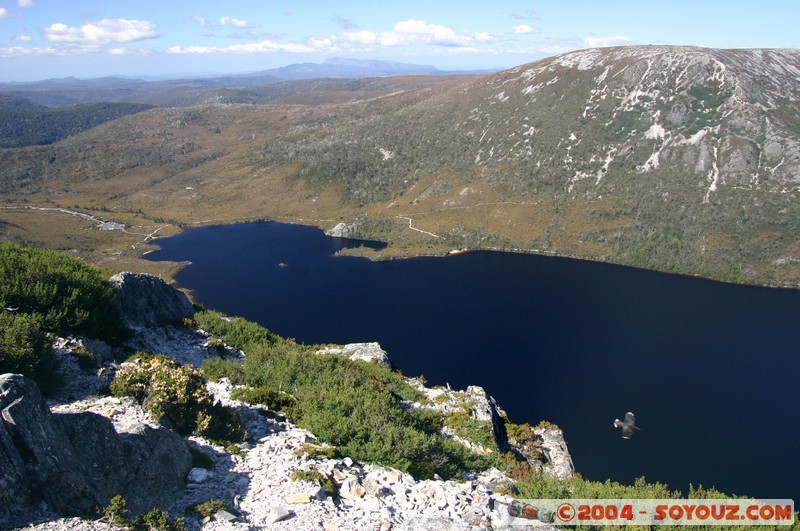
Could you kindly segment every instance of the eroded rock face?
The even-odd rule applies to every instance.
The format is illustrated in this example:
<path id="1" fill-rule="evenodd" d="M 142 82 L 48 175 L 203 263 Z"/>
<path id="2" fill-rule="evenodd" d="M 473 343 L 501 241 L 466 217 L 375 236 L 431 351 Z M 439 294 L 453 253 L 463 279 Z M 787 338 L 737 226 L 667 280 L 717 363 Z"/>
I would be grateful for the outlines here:
<path id="1" fill-rule="evenodd" d="M 151 275 L 123 272 L 111 277 L 111 282 L 117 285 L 120 311 L 123 319 L 128 326 L 135 328 L 155 327 L 194 316 L 194 309 L 187 296 L 183 293 L 170 286 L 160 279 Z"/>
<path id="2" fill-rule="evenodd" d="M 4 494 L 0 499 L 0 524 L 27 510 L 33 504 L 43 501 L 58 513 L 68 515 L 87 514 L 99 504 L 99 499 L 86 480 L 87 473 L 74 447 L 58 424 L 54 421 L 42 398 L 37 385 L 32 381 L 20 375 L 7 374 L 0 376 L 0 453 L 0 480 Z"/>
<path id="3" fill-rule="evenodd" d="M 107 417 L 91 412 L 54 414 L 47 408 L 35 383 L 19 374 L 0 375 L 0 529 L 14 523 L 18 518 L 45 503 L 48 509 L 62 515 L 90 515 L 99 507 L 105 507 L 113 496 L 120 494 L 126 498 L 129 508 L 135 513 L 155 507 L 167 507 L 182 490 L 185 477 L 191 466 L 191 456 L 184 440 L 169 430 L 140 423 L 119 431 Z"/>
<path id="4" fill-rule="evenodd" d="M 79 457 L 88 473 L 88 480 L 105 506 L 111 498 L 119 494 L 125 498 L 129 509 L 134 515 L 155 507 L 165 507 L 181 493 L 192 462 L 188 447 L 182 438 L 170 430 L 142 424 L 131 425 L 126 432 L 118 432 L 107 417 L 92 412 L 58 414 L 54 416 L 75 447 L 83 449 Z"/>

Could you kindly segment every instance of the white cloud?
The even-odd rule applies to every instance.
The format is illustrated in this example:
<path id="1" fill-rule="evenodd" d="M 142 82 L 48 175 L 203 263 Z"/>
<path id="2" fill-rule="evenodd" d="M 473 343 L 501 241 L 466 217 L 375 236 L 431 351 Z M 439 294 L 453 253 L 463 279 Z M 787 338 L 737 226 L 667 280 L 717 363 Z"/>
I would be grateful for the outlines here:
<path id="1" fill-rule="evenodd" d="M 584 44 L 591 48 L 617 46 L 624 45 L 632 42 L 632 39 L 622 36 L 616 36 L 612 37 L 588 37 L 584 38 Z"/>
<path id="2" fill-rule="evenodd" d="M 0 57 L 5 58 L 9 57 L 30 56 L 59 55 L 69 55 L 65 50 L 52 47 L 40 48 L 42 47 L 25 47 L 15 46 L 13 47 L 0 48 Z"/>
<path id="3" fill-rule="evenodd" d="M 33 0 L 17 0 L 17 5 L 22 8 L 31 7 L 33 6 Z"/>
<path id="4" fill-rule="evenodd" d="M 256 26 L 252 25 L 245 20 L 232 17 L 224 16 L 220 17 L 219 22 L 211 21 L 201 16 L 196 15 L 189 18 L 201 26 L 208 29 L 213 29 L 223 27 L 233 27 L 239 29 L 251 28 Z"/>
<path id="5" fill-rule="evenodd" d="M 224 16 L 220 18 L 220 23 L 224 26 L 231 26 L 237 28 L 246 28 L 250 26 L 247 21 L 231 17 Z"/>
<path id="6" fill-rule="evenodd" d="M 5 8 L 0 7 L 0 19 L 7 18 L 11 16 L 7 9 Z"/>
<path id="7" fill-rule="evenodd" d="M 54 23 L 42 31 L 43 37 L 55 44 L 44 47 L 28 47 L 14 46 L 0 49 L 0 57 L 31 56 L 63 56 L 78 55 L 98 52 L 113 44 L 125 44 L 158 37 L 155 24 L 146 21 L 119 19 L 105 19 L 95 22 L 87 23 L 79 27 L 71 27 L 61 23 Z M 113 55 L 151 53 L 146 50 L 126 50 L 116 47 L 107 51 Z M 30 35 L 17 35 L 13 40 L 21 42 L 29 42 L 33 40 Z"/>
<path id="8" fill-rule="evenodd" d="M 232 45 L 224 47 L 210 46 L 172 46 L 165 51 L 170 54 L 185 55 L 204 55 L 225 53 L 244 54 L 252 54 L 275 53 L 283 52 L 286 53 L 309 53 L 317 51 L 315 48 L 309 46 L 292 44 L 280 44 L 267 40 L 255 43 Z"/>
<path id="9" fill-rule="evenodd" d="M 468 52 L 476 52 L 478 45 L 496 42 L 498 38 L 486 32 L 468 33 L 459 33 L 448 27 L 436 24 L 429 24 L 422 20 L 410 19 L 396 23 L 391 31 L 375 32 L 366 30 L 348 31 L 329 36 L 312 36 L 303 43 L 293 43 L 283 44 L 268 40 L 247 44 L 232 45 L 223 47 L 211 46 L 173 46 L 166 51 L 171 54 L 256 53 L 349 53 L 372 50 L 376 48 L 421 45 L 441 46 Z"/>
<path id="10" fill-rule="evenodd" d="M 559 45 L 550 45 L 548 46 L 544 46 L 536 49 L 535 52 L 544 54 L 549 55 L 553 55 L 565 53 L 577 49 L 573 46 Z"/>
<path id="11" fill-rule="evenodd" d="M 526 24 L 517 25 L 511 27 L 514 34 L 528 34 L 539 33 L 540 30 L 532 27 Z"/>
<path id="12" fill-rule="evenodd" d="M 87 23 L 79 27 L 70 27 L 62 23 L 54 23 L 43 31 L 44 37 L 49 41 L 88 48 L 99 48 L 111 44 L 118 44 L 134 42 L 158 37 L 155 24 L 141 20 L 115 19 L 104 19 L 99 21 Z"/>
<path id="13" fill-rule="evenodd" d="M 472 48 L 477 44 L 496 42 L 497 38 L 486 32 L 470 33 L 458 33 L 452 29 L 442 25 L 426 23 L 426 21 L 410 19 L 396 23 L 392 31 L 377 33 L 365 30 L 350 32 L 344 32 L 330 37 L 311 39 L 315 42 L 326 41 L 338 46 L 347 45 L 369 47 L 386 47 L 420 45 Z"/>
<path id="14" fill-rule="evenodd" d="M 152 56 L 156 53 L 153 50 L 145 48 L 112 48 L 107 50 L 109 54 L 119 56 Z"/>
<path id="15" fill-rule="evenodd" d="M 195 16 L 190 17 L 190 19 L 196 22 L 201 26 L 205 28 L 210 28 L 208 29 L 215 27 L 215 24 L 213 22 L 209 21 L 203 17 L 195 15 Z"/>
<path id="16" fill-rule="evenodd" d="M 476 42 L 476 37 L 465 34 L 459 34 L 450 28 L 436 24 L 429 24 L 422 20 L 415 20 L 412 19 L 399 22 L 394 26 L 394 31 L 388 33 L 393 37 L 397 37 L 398 41 L 404 44 L 427 44 L 443 46 L 470 46 Z"/>

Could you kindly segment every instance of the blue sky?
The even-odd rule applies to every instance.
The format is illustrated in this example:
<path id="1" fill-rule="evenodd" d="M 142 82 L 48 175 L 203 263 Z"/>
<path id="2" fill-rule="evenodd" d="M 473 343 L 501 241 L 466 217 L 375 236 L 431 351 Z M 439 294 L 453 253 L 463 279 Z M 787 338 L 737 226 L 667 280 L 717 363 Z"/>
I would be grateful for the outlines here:
<path id="1" fill-rule="evenodd" d="M 245 73 L 303 62 L 321 62 L 331 57 L 387 60 L 432 65 L 442 69 L 507 68 L 571 50 L 602 46 L 647 44 L 690 45 L 720 48 L 800 48 L 800 0 L 439 0 L 337 0 L 181 1 L 159 0 L 0 0 L 0 81 L 22 81 L 71 76 L 86 78 L 113 75 L 166 77 L 206 73 Z"/>

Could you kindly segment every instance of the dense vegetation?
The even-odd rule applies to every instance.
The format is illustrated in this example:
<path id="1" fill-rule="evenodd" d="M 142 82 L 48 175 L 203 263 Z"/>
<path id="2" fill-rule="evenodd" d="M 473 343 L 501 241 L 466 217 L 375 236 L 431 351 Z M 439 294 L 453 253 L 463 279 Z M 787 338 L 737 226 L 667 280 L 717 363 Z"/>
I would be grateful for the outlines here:
<path id="1" fill-rule="evenodd" d="M 22 374 L 36 381 L 44 395 L 55 391 L 61 383 L 61 379 L 58 373 L 59 364 L 54 355 L 50 341 L 43 330 L 41 316 L 24 314 L 0 310 L 0 374 L 9 373 Z"/>
<path id="2" fill-rule="evenodd" d="M 36 381 L 45 394 L 56 390 L 60 382 L 57 362 L 53 354 L 48 333 L 70 334 L 79 333 L 113 342 L 125 337 L 127 330 L 120 318 L 114 289 L 98 269 L 88 266 L 79 260 L 60 253 L 45 250 L 22 247 L 0 242 L 0 373 L 20 373 Z"/>
<path id="3" fill-rule="evenodd" d="M 64 334 L 77 333 L 114 343 L 126 337 L 128 332 L 119 315 L 115 289 L 102 271 L 66 254 L 0 242 L 0 307 L 11 309 L 15 312 L 41 316 L 43 330 Z"/>
<path id="4" fill-rule="evenodd" d="M 376 462 L 410 472 L 417 478 L 431 478 L 436 474 L 444 478 L 459 477 L 464 470 L 484 468 L 490 464 L 488 459 L 474 455 L 461 445 L 441 436 L 442 418 L 438 412 L 409 410 L 399 407 L 402 400 L 423 401 L 423 396 L 406 382 L 402 376 L 376 364 L 348 360 L 335 355 L 318 355 L 308 348 L 274 336 L 259 326 L 240 319 L 229 320 L 214 312 L 205 311 L 197 314 L 196 319 L 200 327 L 231 346 L 247 351 L 244 361 L 211 359 L 203 363 L 203 370 L 211 378 L 229 377 L 233 383 L 247 385 L 252 391 L 238 396 L 259 402 L 268 401 L 267 406 L 282 409 L 300 426 L 309 430 L 323 441 L 335 446 L 340 453 L 365 462 Z"/>
<path id="5" fill-rule="evenodd" d="M 12 93 L 0 92 L 0 110 L 13 111 L 40 111 L 47 110 L 45 106 L 37 104 L 26 98 Z"/>
<path id="6" fill-rule="evenodd" d="M 0 108 L 0 147 L 4 148 L 51 144 L 67 137 L 95 127 L 105 122 L 153 108 L 149 105 L 129 103 L 87 103 L 61 108 L 42 110 L 12 110 Z"/>

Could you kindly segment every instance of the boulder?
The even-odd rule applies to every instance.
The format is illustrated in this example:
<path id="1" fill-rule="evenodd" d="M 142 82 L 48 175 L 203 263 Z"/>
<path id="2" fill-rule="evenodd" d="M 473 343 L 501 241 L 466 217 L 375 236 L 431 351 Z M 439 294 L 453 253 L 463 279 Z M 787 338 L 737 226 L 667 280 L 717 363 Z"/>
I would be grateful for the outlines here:
<path id="1" fill-rule="evenodd" d="M 120 312 L 125 323 L 132 328 L 145 328 L 158 326 L 194 316 L 194 309 L 187 296 L 158 278 L 150 275 L 123 272 L 111 277 L 110 281 L 117 286 Z"/>
<path id="2" fill-rule="evenodd" d="M 368 342 L 366 343 L 353 343 L 342 346 L 330 347 L 317 351 L 317 354 L 334 354 L 343 356 L 353 360 L 359 360 L 376 363 L 391 368 L 392 366 L 387 354 L 377 342 Z"/>
<path id="3" fill-rule="evenodd" d="M 105 506 L 112 497 L 119 494 L 125 498 L 130 511 L 135 514 L 157 507 L 163 508 L 181 492 L 188 472 L 191 468 L 192 458 L 185 441 L 175 433 L 165 428 L 155 428 L 145 424 L 136 424 L 129 427 L 127 431 L 117 432 L 111 420 L 95 412 L 55 414 L 54 418 L 59 423 L 74 447 L 82 450 L 79 457 L 88 473 L 88 483 L 101 501 L 100 506 Z"/>
<path id="4" fill-rule="evenodd" d="M 45 405 L 37 385 L 31 380 L 16 374 L 5 374 L 0 376 L 0 480 L 3 486 L 0 498 L 0 525 L 21 515 L 41 500 L 59 514 L 72 516 L 89 513 L 101 504 L 97 494 L 88 481 L 88 473 L 75 448 Z"/>
<path id="5" fill-rule="evenodd" d="M 69 516 L 93 514 L 97 507 L 105 507 L 113 496 L 122 495 L 132 513 L 136 514 L 154 507 L 166 507 L 181 493 L 186 475 L 191 467 L 191 456 L 185 441 L 176 434 L 164 428 L 155 428 L 142 423 L 134 423 L 125 431 L 118 431 L 108 418 L 92 412 L 54 414 L 47 408 L 35 383 L 20 375 L 7 374 L 0 376 L 0 494 L 0 526 L 22 519 L 44 501 L 49 509 L 61 515 Z"/>
<path id="6" fill-rule="evenodd" d="M 353 236 L 359 229 L 359 225 L 356 223 L 351 223 L 349 224 L 341 222 L 335 226 L 331 229 L 326 232 L 326 235 L 333 237 L 342 238 L 349 238 Z"/>

